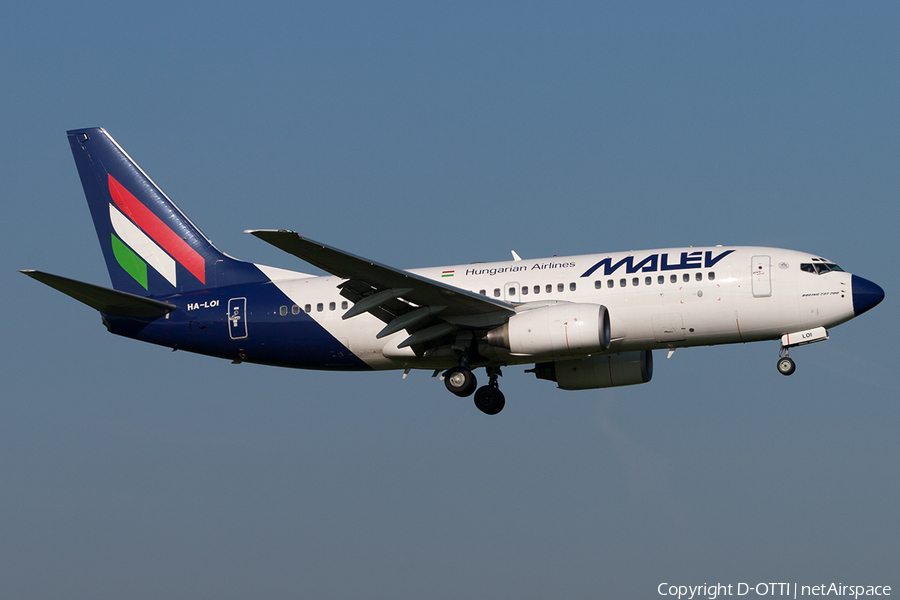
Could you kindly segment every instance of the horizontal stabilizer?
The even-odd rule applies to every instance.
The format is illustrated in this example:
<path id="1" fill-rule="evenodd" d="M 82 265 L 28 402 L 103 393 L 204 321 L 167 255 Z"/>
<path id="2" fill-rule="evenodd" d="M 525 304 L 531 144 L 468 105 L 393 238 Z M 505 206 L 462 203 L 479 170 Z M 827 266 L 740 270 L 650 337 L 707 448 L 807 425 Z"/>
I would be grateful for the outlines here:
<path id="1" fill-rule="evenodd" d="M 152 317 L 165 315 L 175 309 L 175 306 L 157 300 L 86 283 L 34 270 L 22 270 L 20 272 L 69 296 L 104 314 L 121 316 L 138 317 Z"/>

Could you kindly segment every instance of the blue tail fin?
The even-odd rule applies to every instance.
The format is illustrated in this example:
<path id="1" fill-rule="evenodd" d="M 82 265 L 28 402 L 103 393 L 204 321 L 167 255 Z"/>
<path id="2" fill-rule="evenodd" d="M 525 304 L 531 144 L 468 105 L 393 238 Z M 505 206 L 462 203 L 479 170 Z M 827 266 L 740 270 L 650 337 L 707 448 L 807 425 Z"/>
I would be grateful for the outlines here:
<path id="1" fill-rule="evenodd" d="M 267 280 L 255 265 L 232 259 L 218 250 L 126 153 L 103 128 L 86 128 L 66 132 L 69 140 L 114 289 L 144 296 L 161 296 L 232 284 Z"/>

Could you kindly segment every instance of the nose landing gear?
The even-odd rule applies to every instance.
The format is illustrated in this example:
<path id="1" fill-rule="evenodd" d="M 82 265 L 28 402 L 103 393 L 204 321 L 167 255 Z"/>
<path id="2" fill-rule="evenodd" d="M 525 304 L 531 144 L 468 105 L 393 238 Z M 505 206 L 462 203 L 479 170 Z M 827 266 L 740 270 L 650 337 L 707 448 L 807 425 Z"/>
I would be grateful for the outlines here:
<path id="1" fill-rule="evenodd" d="M 793 360 L 788 355 L 788 348 L 783 345 L 779 353 L 779 358 L 777 364 L 777 368 L 780 373 L 786 376 L 793 374 L 796 370 L 796 366 Z"/>
<path id="2" fill-rule="evenodd" d="M 793 374 L 796 369 L 796 366 L 794 362 L 791 358 L 785 356 L 779 359 L 777 363 L 777 368 L 780 373 L 787 376 Z"/>
<path id="3" fill-rule="evenodd" d="M 829 339 L 828 331 L 823 327 L 817 327 L 807 330 L 781 335 L 781 347 L 779 353 L 779 359 L 777 363 L 778 371 L 785 376 L 789 376 L 795 372 L 796 366 L 793 360 L 788 357 L 789 348 L 799 346 L 805 345 Z"/>

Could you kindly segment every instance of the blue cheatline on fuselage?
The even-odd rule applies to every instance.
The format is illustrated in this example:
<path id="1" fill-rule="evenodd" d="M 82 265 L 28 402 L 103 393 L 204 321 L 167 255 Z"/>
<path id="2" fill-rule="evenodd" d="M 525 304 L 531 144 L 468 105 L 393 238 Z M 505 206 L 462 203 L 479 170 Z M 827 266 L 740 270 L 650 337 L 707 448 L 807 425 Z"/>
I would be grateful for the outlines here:
<path id="1" fill-rule="evenodd" d="M 196 352 L 228 359 L 286 367 L 337 370 L 371 370 L 367 365 L 305 312 L 283 316 L 278 313 L 281 306 L 291 306 L 291 302 L 272 282 L 217 288 L 160 298 L 177 306 L 167 317 L 142 319 L 104 315 L 104 320 L 111 333 L 182 350 Z M 240 333 L 235 340 L 230 330 L 233 324 L 229 310 L 231 300 L 246 299 L 240 317 L 245 320 Z"/>

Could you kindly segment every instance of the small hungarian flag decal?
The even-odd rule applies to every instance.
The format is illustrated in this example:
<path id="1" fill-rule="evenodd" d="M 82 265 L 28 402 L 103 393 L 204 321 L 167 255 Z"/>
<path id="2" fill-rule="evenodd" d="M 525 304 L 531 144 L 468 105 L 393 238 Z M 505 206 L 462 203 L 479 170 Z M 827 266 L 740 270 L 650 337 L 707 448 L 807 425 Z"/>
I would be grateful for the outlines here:
<path id="1" fill-rule="evenodd" d="M 455 270 L 444 270 L 446 271 L 442 271 L 441 277 L 450 277 L 454 276 L 455 272 Z"/>

